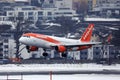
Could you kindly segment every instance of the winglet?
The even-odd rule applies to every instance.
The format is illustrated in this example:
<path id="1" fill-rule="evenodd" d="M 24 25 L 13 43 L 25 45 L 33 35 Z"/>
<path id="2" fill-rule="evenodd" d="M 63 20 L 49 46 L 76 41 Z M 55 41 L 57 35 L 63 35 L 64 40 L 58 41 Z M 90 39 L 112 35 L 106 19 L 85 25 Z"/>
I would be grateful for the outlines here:
<path id="1" fill-rule="evenodd" d="M 81 42 L 89 42 L 91 39 L 92 33 L 94 26 L 94 24 L 89 24 L 88 27 L 82 35 L 81 40 L 80 38 Z"/>

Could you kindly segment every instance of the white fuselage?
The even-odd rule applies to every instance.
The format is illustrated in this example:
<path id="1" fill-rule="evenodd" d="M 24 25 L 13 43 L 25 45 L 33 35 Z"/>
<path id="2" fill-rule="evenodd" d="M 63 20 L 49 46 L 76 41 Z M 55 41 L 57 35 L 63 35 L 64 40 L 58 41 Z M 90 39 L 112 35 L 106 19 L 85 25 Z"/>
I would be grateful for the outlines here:
<path id="1" fill-rule="evenodd" d="M 26 45 L 39 47 L 46 48 L 51 48 L 51 45 L 53 45 L 57 43 L 53 43 L 39 38 L 33 37 L 32 36 L 28 37 L 22 36 L 19 40 L 20 42 Z M 58 41 L 63 45 L 68 43 L 72 44 L 73 43 L 77 43 L 75 44 L 80 43 L 80 40 L 70 39 L 69 39 L 62 37 L 48 36 L 49 37 L 57 41 Z M 59 45 L 59 44 L 58 43 L 58 45 Z"/>

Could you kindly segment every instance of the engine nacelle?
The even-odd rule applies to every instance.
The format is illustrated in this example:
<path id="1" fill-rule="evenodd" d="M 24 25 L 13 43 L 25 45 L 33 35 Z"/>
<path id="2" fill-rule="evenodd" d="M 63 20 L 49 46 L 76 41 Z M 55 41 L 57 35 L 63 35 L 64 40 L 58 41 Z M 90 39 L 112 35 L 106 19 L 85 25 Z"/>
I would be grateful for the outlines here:
<path id="1" fill-rule="evenodd" d="M 57 46 L 56 45 L 55 50 L 61 52 L 65 52 L 66 51 L 66 47 L 64 46 Z"/>
<path id="2" fill-rule="evenodd" d="M 27 48 L 28 52 L 33 51 L 37 51 L 38 49 L 38 47 L 34 46 L 26 46 L 26 50 Z"/>
<path id="3" fill-rule="evenodd" d="M 34 46 L 32 46 L 28 49 L 31 51 L 37 51 L 38 49 L 38 47 Z"/>

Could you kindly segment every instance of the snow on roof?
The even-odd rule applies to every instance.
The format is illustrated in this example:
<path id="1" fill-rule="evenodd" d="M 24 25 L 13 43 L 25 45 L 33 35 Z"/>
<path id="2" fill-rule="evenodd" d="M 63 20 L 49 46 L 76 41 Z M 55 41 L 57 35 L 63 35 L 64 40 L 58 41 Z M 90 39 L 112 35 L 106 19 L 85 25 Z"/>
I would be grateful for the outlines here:
<path id="1" fill-rule="evenodd" d="M 83 20 L 88 21 L 120 21 L 120 19 L 112 18 L 86 18 Z"/>
<path id="2" fill-rule="evenodd" d="M 28 2 L 28 0 L 16 0 L 14 1 L 24 2 Z"/>
<path id="3" fill-rule="evenodd" d="M 11 25 L 12 26 L 11 29 L 15 29 L 15 24 L 13 22 L 9 21 L 0 21 L 0 25 Z"/>

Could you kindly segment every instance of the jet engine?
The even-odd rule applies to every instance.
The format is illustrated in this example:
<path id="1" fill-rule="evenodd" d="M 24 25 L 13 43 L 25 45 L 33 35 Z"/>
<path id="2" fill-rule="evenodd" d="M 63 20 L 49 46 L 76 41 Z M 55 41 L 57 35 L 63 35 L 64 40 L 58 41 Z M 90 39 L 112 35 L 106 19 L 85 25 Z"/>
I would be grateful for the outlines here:
<path id="1" fill-rule="evenodd" d="M 38 49 L 38 47 L 34 46 L 26 46 L 27 51 L 29 52 L 33 51 L 37 51 Z"/>
<path id="2" fill-rule="evenodd" d="M 56 45 L 55 50 L 61 52 L 65 52 L 66 51 L 66 47 L 64 46 L 57 46 Z"/>

